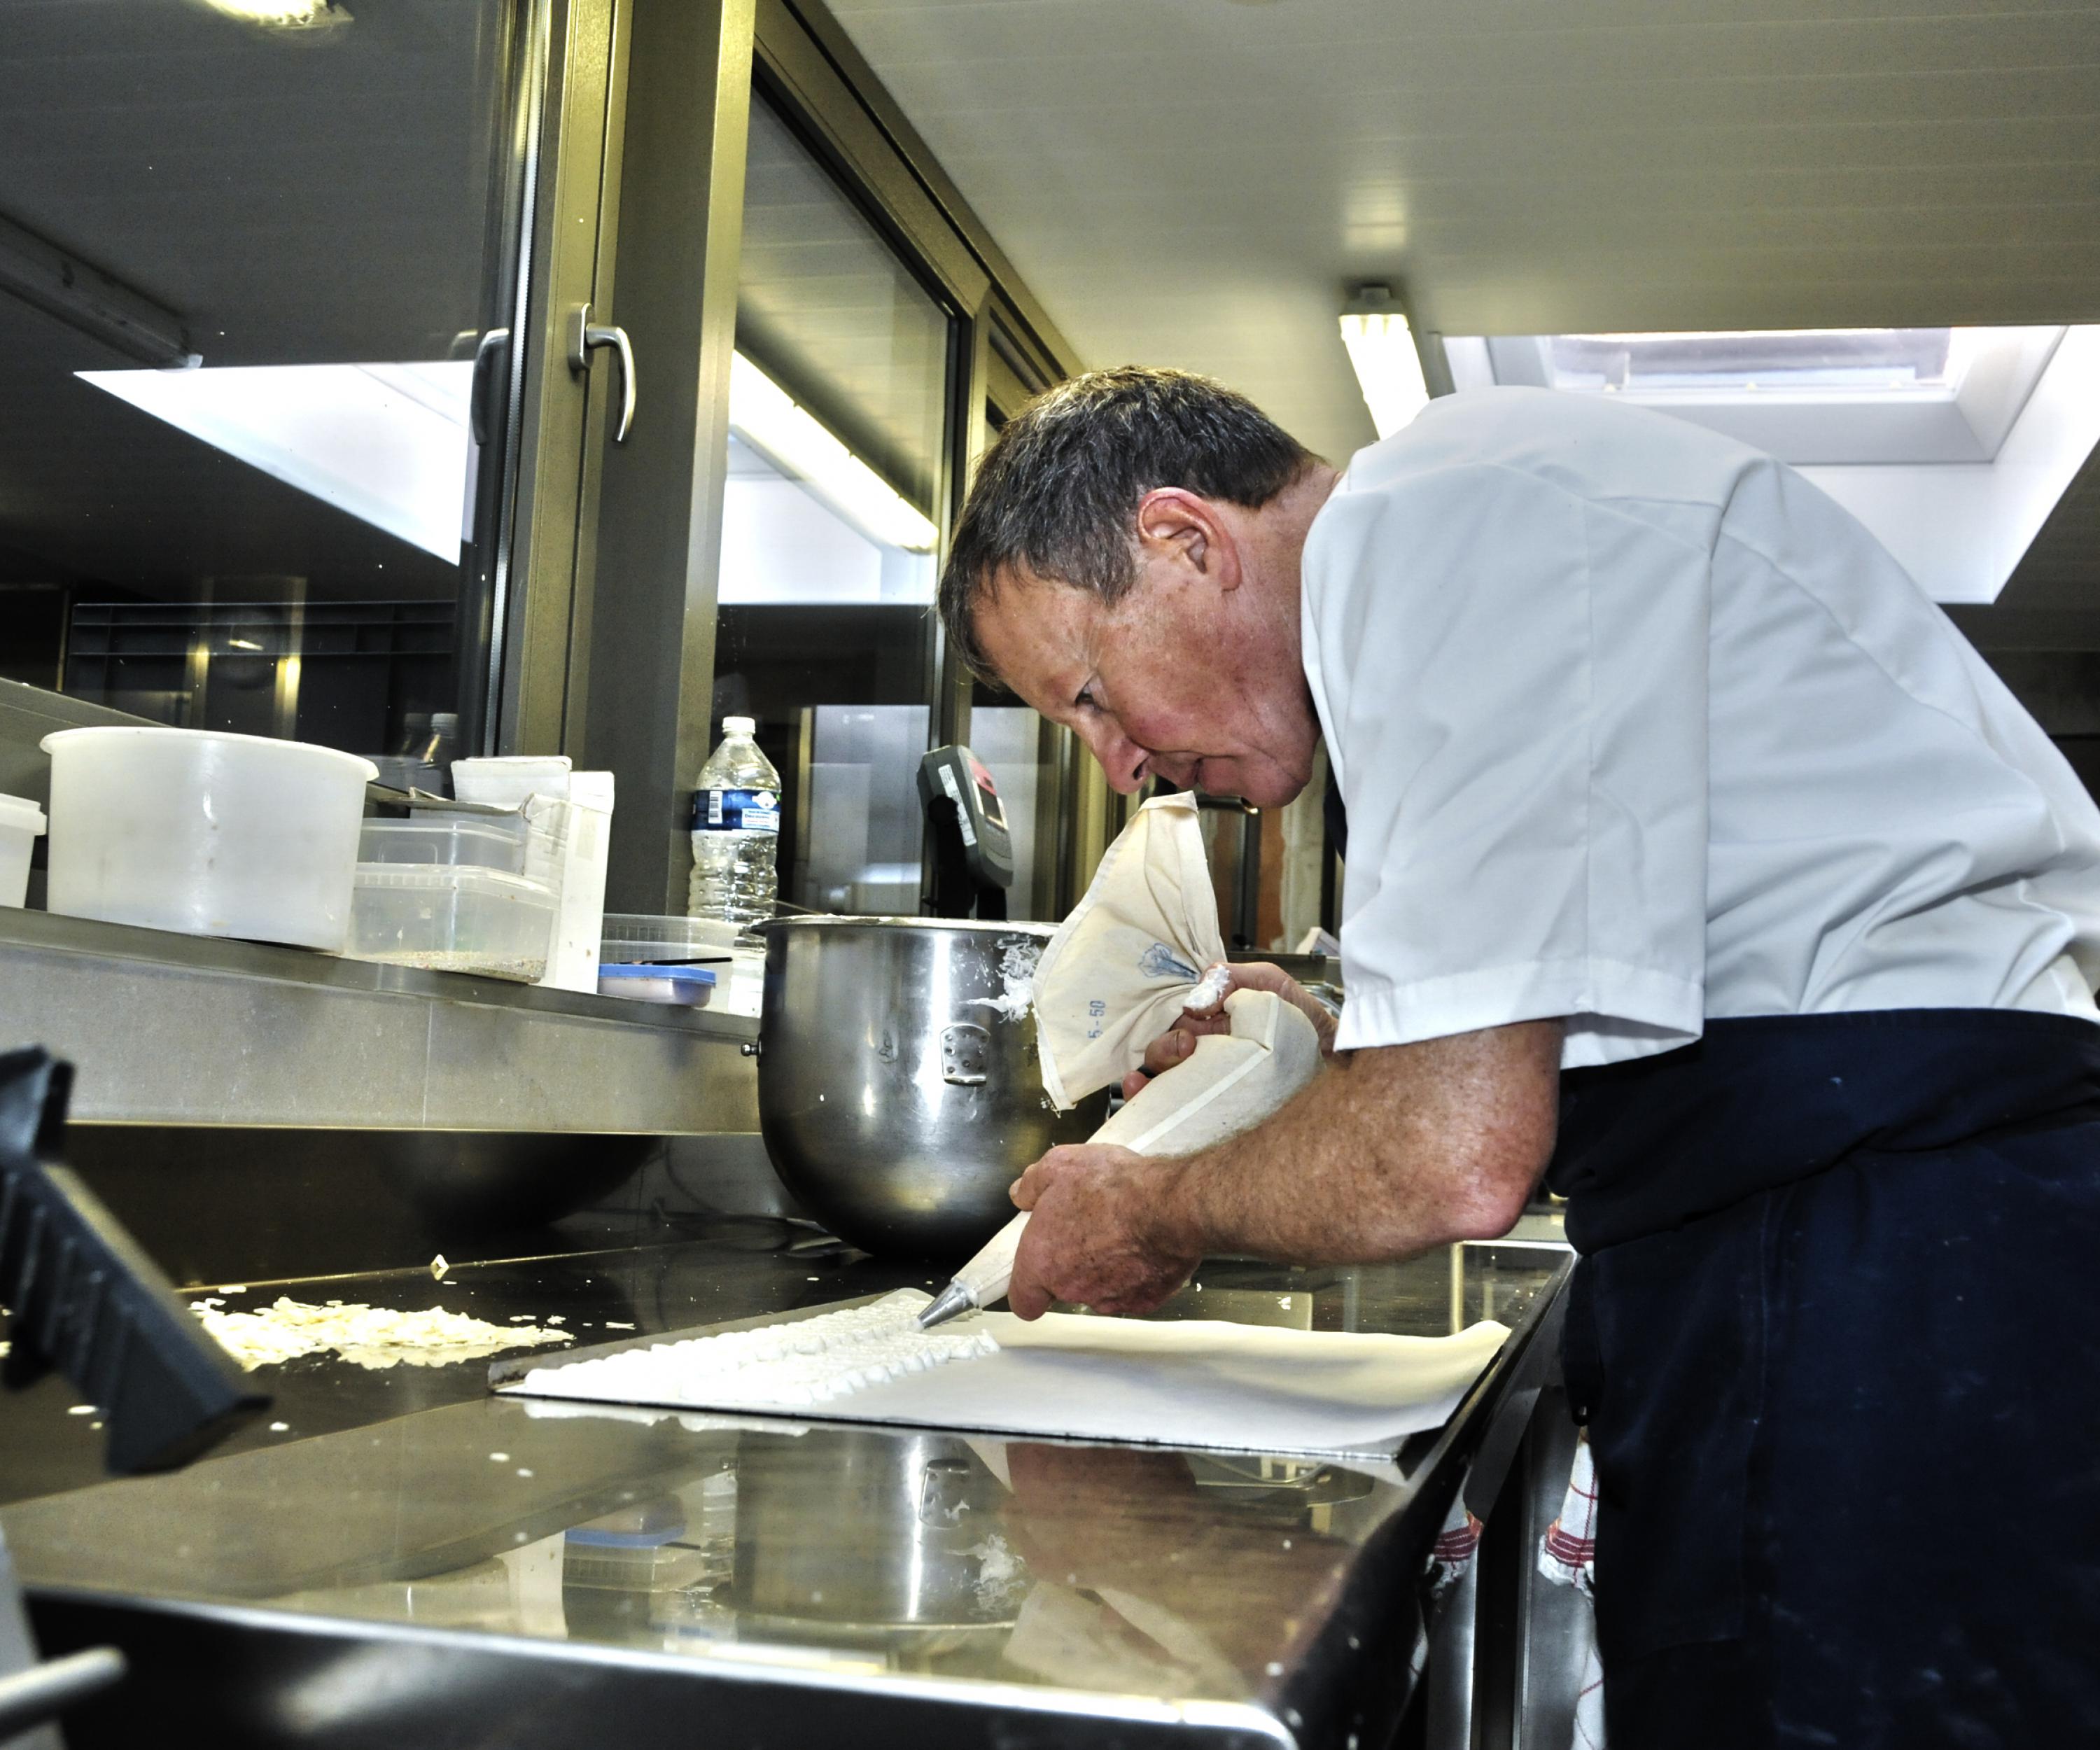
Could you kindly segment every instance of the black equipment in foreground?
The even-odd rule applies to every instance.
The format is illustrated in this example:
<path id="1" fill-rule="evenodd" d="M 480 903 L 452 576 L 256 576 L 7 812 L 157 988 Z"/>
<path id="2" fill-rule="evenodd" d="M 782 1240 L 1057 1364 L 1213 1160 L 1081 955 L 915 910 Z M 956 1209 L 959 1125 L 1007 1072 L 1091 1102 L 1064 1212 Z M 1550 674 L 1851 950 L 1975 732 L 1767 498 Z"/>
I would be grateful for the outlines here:
<path id="1" fill-rule="evenodd" d="M 107 1422 L 106 1467 L 117 1475 L 172 1468 L 202 1454 L 237 1425 L 268 1407 L 269 1397 L 253 1390 L 237 1366 L 201 1326 L 166 1279 L 105 1206 L 70 1170 L 55 1163 L 72 1069 L 38 1049 L 0 1053 L 0 1303 L 11 1309 L 11 1348 L 0 1369 L 0 1384 L 20 1390 L 55 1368 Z"/>
<path id="2" fill-rule="evenodd" d="M 1003 805 L 991 774 L 966 747 L 951 743 L 924 755 L 918 776 L 918 790 L 932 832 L 930 902 L 934 916 L 1003 921 L 1007 918 L 1007 892 L 1016 875 L 1012 844 Z"/>

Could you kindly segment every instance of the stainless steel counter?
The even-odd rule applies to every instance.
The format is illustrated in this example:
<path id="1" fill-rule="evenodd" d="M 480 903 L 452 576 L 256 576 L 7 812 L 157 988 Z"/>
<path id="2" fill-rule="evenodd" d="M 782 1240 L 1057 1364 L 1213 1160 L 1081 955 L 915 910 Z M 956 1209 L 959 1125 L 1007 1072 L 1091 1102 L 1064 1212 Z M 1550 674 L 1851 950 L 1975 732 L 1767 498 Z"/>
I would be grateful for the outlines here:
<path id="1" fill-rule="evenodd" d="M 646 1135 L 756 1131 L 755 1020 L 335 957 L 292 948 L 201 937 L 0 908 L 0 1040 L 38 1043 L 76 1065 L 72 1118 L 77 1124 L 271 1126 Z"/>
<path id="2" fill-rule="evenodd" d="M 1446 1430 L 1415 1438 L 1391 1465 L 1329 1462 L 537 1404 L 483 1396 L 485 1364 L 382 1377 L 310 1362 L 272 1370 L 285 1432 L 253 1429 L 238 1449 L 179 1474 L 20 1501 L 1 1514 L 51 1651 L 114 1638 L 137 1672 L 127 1692 L 68 1728 L 76 1748 L 135 1737 L 142 1708 L 228 1743 L 377 1746 L 731 1743 L 759 1745 L 1383 1745 L 1418 1668 L 1429 1551 L 1458 1492 L 1484 1514 L 1545 1374 L 1564 1254 L 1515 1247 L 1468 1247 L 1396 1267 L 1308 1272 L 1214 1263 L 1202 1273 L 1203 1311 L 1330 1328 L 1440 1333 L 1488 1313 L 1519 1331 Z M 444 1290 L 401 1274 L 330 1285 L 330 1296 L 568 1320 L 583 1341 L 775 1311 L 926 1280 L 924 1272 L 856 1257 L 819 1261 L 777 1250 L 759 1223 L 681 1245 L 479 1267 Z M 85 1457 L 89 1434 L 48 1391 L 12 1410 L 0 1452 L 64 1437 Z"/>

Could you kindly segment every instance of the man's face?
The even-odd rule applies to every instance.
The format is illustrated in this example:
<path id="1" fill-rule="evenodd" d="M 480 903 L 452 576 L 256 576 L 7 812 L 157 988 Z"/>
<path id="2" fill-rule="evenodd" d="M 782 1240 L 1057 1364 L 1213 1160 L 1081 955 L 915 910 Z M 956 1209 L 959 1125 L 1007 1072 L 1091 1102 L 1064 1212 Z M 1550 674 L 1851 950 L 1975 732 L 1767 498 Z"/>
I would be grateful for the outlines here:
<path id="1" fill-rule="evenodd" d="M 1003 573 L 973 611 L 978 638 L 1003 681 L 1047 719 L 1072 727 L 1100 762 L 1114 790 L 1132 793 L 1155 775 L 1171 784 L 1273 807 L 1291 800 L 1308 781 L 1319 730 L 1299 660 L 1295 590 L 1284 602 L 1247 586 L 1235 566 L 1246 553 L 1221 553 L 1215 538 L 1198 553 L 1171 547 L 1145 558 L 1137 584 L 1112 606 L 1080 588 Z"/>

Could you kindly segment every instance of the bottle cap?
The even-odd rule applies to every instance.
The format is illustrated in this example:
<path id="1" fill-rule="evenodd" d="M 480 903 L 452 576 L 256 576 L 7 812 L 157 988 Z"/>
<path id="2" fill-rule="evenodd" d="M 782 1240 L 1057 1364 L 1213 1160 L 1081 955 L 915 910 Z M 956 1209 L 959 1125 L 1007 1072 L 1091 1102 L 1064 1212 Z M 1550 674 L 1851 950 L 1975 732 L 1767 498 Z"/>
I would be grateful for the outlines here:
<path id="1" fill-rule="evenodd" d="M 722 720 L 722 728 L 726 734 L 752 735 L 755 732 L 756 724 L 754 717 L 744 716 L 726 716 Z"/>

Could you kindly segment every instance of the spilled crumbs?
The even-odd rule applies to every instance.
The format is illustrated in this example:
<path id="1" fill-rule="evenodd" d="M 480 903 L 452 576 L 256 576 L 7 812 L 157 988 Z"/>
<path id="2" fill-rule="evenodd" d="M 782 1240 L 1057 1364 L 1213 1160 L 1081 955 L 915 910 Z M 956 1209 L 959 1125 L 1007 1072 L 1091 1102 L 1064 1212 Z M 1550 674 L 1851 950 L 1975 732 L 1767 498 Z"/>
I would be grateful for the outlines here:
<path id="1" fill-rule="evenodd" d="M 403 1365 L 434 1367 L 491 1355 L 510 1348 L 571 1342 L 571 1333 L 530 1325 L 495 1325 L 436 1307 L 422 1311 L 400 1311 L 337 1300 L 318 1305 L 280 1297 L 268 1307 L 252 1311 L 227 1311 L 216 1295 L 189 1303 L 191 1309 L 223 1347 L 246 1370 L 326 1352 L 369 1370 Z"/>

